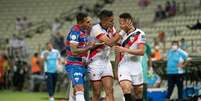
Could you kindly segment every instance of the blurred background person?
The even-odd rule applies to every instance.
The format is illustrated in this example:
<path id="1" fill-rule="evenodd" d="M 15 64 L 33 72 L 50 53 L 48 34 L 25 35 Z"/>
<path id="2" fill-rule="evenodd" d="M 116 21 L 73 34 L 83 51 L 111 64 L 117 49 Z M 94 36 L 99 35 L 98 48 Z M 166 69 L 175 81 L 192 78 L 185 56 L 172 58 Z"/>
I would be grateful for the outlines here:
<path id="1" fill-rule="evenodd" d="M 153 53 L 152 51 L 152 56 L 151 60 L 153 61 L 157 61 L 161 60 L 161 54 L 160 49 L 158 45 L 157 44 L 154 48 Z"/>
<path id="2" fill-rule="evenodd" d="M 180 45 L 181 49 L 182 49 L 186 51 L 188 47 L 188 46 L 185 39 L 183 37 L 180 41 Z"/>
<path id="3" fill-rule="evenodd" d="M 179 47 L 179 42 L 177 41 L 173 41 L 172 44 L 171 48 L 168 50 L 167 55 L 167 69 L 166 67 L 167 74 L 168 88 L 167 92 L 167 96 L 166 96 L 168 100 L 169 100 L 172 93 L 175 85 L 177 85 L 178 90 L 178 94 L 179 100 L 182 100 L 183 96 L 182 98 L 183 92 L 183 82 L 184 68 L 187 64 L 188 54 Z"/>
<path id="4" fill-rule="evenodd" d="M 41 74 L 42 70 L 41 65 L 39 54 L 37 52 L 33 54 L 35 55 L 32 56 L 31 63 L 31 73 L 30 88 L 31 91 L 36 91 L 35 86 L 36 82 L 40 80 L 41 78 L 42 80 Z"/>
<path id="5" fill-rule="evenodd" d="M 55 90 L 57 79 L 57 63 L 61 64 L 60 63 L 60 57 L 61 57 L 59 52 L 58 50 L 53 48 L 53 46 L 51 42 L 49 42 L 45 45 L 47 45 L 47 50 L 44 50 L 41 54 L 41 58 L 44 63 L 44 64 L 46 79 L 47 86 L 48 92 L 50 99 L 48 100 L 53 101 L 54 101 L 54 96 Z"/>

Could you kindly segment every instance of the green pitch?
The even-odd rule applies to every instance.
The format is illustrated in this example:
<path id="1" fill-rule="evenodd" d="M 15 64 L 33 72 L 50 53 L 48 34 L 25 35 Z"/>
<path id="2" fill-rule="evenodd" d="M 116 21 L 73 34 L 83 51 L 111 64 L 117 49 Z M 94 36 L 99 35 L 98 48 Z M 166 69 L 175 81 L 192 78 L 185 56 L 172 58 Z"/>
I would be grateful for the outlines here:
<path id="1" fill-rule="evenodd" d="M 36 92 L 38 93 L 33 92 L 35 93 L 29 92 L 24 92 L 26 91 L 22 92 L 10 91 L 5 90 L 7 91 L 0 91 L 0 101 L 49 101 L 48 94 L 45 92 L 38 92 L 40 93 Z M 54 101 L 61 101 L 59 100 L 65 98 L 65 92 L 58 92 L 60 93 L 56 93 L 55 99 L 57 99 Z"/>

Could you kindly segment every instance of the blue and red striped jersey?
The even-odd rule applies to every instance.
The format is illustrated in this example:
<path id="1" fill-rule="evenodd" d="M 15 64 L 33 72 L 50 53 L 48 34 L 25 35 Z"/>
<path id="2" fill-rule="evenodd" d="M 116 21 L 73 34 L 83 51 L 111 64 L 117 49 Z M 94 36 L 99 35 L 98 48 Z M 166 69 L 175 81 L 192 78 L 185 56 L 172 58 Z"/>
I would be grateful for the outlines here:
<path id="1" fill-rule="evenodd" d="M 67 57 L 66 56 L 67 64 L 68 65 L 83 65 L 84 63 L 83 58 L 86 58 L 87 54 L 87 52 L 78 54 L 77 55 L 73 55 L 72 52 L 70 45 L 70 43 L 76 43 L 78 44 L 78 48 L 85 48 L 88 41 L 88 33 L 81 29 L 79 25 L 74 25 L 70 30 L 70 31 L 67 36 L 66 39 L 66 40 L 65 44 Z"/>

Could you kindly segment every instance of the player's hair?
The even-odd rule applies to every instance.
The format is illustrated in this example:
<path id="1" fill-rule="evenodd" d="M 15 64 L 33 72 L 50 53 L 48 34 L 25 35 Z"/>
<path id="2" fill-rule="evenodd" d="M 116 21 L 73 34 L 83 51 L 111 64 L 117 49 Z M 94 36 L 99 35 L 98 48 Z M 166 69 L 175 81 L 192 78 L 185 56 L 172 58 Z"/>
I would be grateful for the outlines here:
<path id="1" fill-rule="evenodd" d="M 132 17 L 130 13 L 123 13 L 119 15 L 119 18 L 128 19 L 132 21 L 134 26 L 136 27 L 136 24 L 133 17 Z"/>
<path id="2" fill-rule="evenodd" d="M 128 19 L 134 21 L 132 16 L 128 13 L 123 13 L 119 15 L 119 18 Z"/>
<path id="3" fill-rule="evenodd" d="M 109 10 L 103 10 L 103 12 L 102 10 L 98 16 L 100 20 L 104 20 L 102 19 L 113 16 L 113 12 Z"/>
<path id="4" fill-rule="evenodd" d="M 76 17 L 77 23 L 79 23 L 83 21 L 84 21 L 85 18 L 88 17 L 88 14 L 84 13 L 81 13 L 81 12 L 77 14 Z"/>
<path id="5" fill-rule="evenodd" d="M 172 40 L 172 45 L 175 44 L 179 45 L 179 42 L 175 40 L 173 42 Z"/>

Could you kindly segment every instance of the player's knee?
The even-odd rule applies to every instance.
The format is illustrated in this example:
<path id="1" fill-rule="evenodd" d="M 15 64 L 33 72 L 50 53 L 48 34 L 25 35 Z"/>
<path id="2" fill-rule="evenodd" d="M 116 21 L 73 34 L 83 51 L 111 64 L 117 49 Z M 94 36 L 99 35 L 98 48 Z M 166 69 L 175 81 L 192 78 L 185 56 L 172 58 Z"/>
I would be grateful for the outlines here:
<path id="1" fill-rule="evenodd" d="M 101 96 L 100 95 L 100 92 L 99 88 L 95 87 L 94 89 L 93 87 L 93 95 L 97 97 Z"/>
<path id="2" fill-rule="evenodd" d="M 76 85 L 75 88 L 76 93 L 78 91 L 82 91 L 83 93 L 84 89 L 83 85 Z"/>
<path id="3" fill-rule="evenodd" d="M 143 97 L 143 87 L 141 86 L 139 87 L 134 89 L 135 94 L 135 98 L 140 99 Z"/>
<path id="4" fill-rule="evenodd" d="M 107 88 L 107 90 L 105 90 L 106 94 L 106 96 L 112 96 L 113 94 L 113 87 L 109 87 L 111 88 Z"/>
<path id="5" fill-rule="evenodd" d="M 131 85 L 127 83 L 121 83 L 120 85 L 122 89 L 124 94 L 129 93 L 131 93 L 131 89 L 132 89 Z"/>

